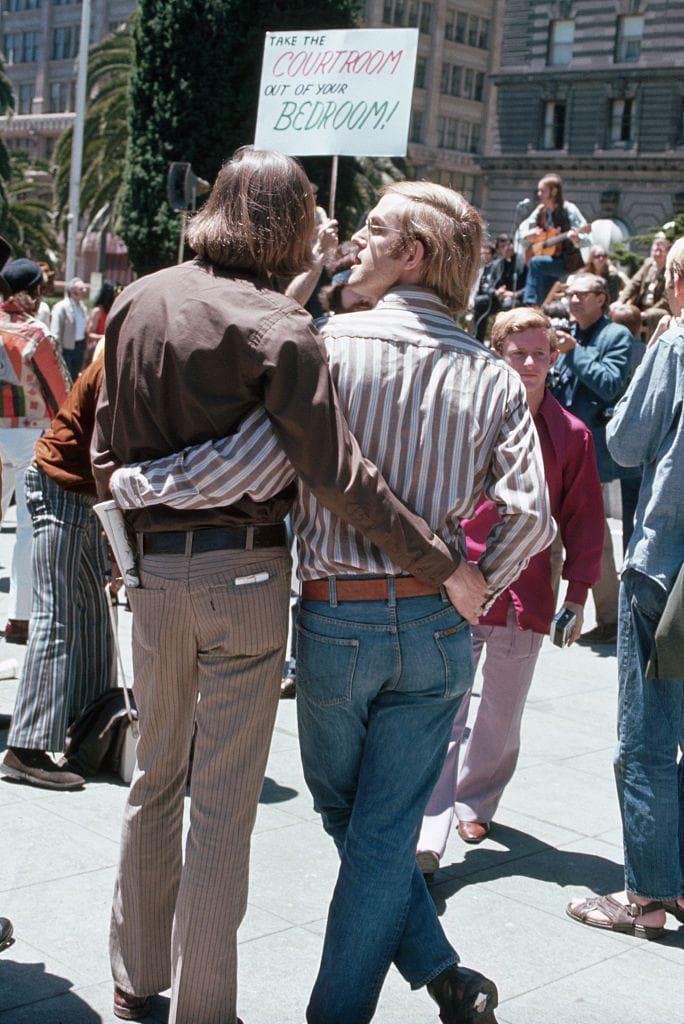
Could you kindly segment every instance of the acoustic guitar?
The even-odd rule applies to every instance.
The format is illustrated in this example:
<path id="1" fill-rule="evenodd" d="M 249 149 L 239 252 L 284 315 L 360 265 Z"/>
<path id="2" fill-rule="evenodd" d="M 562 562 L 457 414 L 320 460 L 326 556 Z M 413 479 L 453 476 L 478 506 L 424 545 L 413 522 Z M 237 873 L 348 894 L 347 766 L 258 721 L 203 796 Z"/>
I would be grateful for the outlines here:
<path id="1" fill-rule="evenodd" d="M 571 231 L 561 232 L 559 228 L 552 227 L 547 229 L 537 229 L 534 239 L 530 240 L 525 249 L 525 262 L 528 263 L 532 257 L 545 255 L 557 257 L 562 256 L 562 245 L 569 237 Z M 579 228 L 571 230 L 579 234 L 591 233 L 592 225 L 586 224 Z"/>

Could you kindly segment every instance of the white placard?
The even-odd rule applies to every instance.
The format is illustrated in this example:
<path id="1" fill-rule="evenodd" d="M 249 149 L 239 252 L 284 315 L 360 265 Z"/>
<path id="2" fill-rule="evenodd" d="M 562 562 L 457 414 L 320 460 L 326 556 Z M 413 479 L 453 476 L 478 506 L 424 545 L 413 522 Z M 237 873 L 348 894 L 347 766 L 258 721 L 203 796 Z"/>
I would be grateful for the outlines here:
<path id="1" fill-rule="evenodd" d="M 262 149 L 274 149 L 292 155 L 402 156 L 406 155 L 419 29 L 349 29 L 266 34 L 259 98 L 255 146 Z"/>

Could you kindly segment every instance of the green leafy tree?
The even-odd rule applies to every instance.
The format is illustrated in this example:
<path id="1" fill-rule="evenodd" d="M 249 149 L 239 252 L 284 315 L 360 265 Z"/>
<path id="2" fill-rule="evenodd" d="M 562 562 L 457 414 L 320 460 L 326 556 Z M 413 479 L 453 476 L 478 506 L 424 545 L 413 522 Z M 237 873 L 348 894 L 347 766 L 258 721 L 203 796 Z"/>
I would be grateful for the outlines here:
<path id="1" fill-rule="evenodd" d="M 115 222 L 124 174 L 128 132 L 127 117 L 129 77 L 133 54 L 133 16 L 89 51 L 80 205 L 81 215 L 90 223 L 101 213 L 110 224 Z M 55 204 L 61 222 L 68 212 L 68 203 L 73 131 L 70 126 L 61 136 L 55 151 Z"/>
<path id="2" fill-rule="evenodd" d="M 46 162 L 31 158 L 28 153 L 19 150 L 11 152 L 9 159 L 9 176 L 4 185 L 5 193 L 5 205 L 1 232 L 11 246 L 14 257 L 25 257 L 54 263 L 58 245 L 54 229 L 50 199 L 49 166 Z"/>
<path id="3" fill-rule="evenodd" d="M 178 243 L 179 219 L 166 203 L 166 177 L 170 160 L 187 160 L 199 176 L 212 182 L 222 163 L 237 146 L 253 142 L 258 100 L 258 90 L 265 32 L 346 27 L 355 24 L 359 0 L 322 0 L 314 5 L 297 0 L 248 3 L 243 0 L 205 0 L 199 18 L 196 0 L 141 0 L 135 33 L 135 56 L 131 82 L 131 101 L 129 111 L 129 144 L 121 214 L 121 232 L 138 273 L 145 273 L 174 262 Z M 326 201 L 330 160 L 307 161 L 307 170 L 321 186 L 321 198 Z M 346 177 L 340 188 L 341 209 L 347 202 Z"/>
<path id="4" fill-rule="evenodd" d="M 7 215 L 8 199 L 6 191 L 6 184 L 11 174 L 8 151 L 0 134 L 0 233 L 3 233 L 4 223 Z M 4 71 L 4 63 L 0 54 L 0 116 L 11 115 L 14 108 L 14 100 L 11 85 Z"/>

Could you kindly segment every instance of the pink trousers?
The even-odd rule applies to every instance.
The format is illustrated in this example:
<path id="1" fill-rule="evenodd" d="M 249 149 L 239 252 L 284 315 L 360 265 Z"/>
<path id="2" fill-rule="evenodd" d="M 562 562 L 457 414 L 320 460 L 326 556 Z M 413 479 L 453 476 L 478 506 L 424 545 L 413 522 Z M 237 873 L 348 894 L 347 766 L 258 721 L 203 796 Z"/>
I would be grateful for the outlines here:
<path id="1" fill-rule="evenodd" d="M 426 810 L 418 843 L 418 851 L 432 851 L 442 858 L 454 820 L 491 822 L 504 790 L 514 773 L 520 749 L 520 728 L 524 706 L 543 639 L 542 634 L 518 628 L 511 610 L 507 626 L 473 627 L 473 660 L 476 667 L 484 647 L 483 679 L 479 705 L 466 747 L 459 773 L 459 753 L 467 719 L 472 690 L 465 695 L 455 719 L 445 763 Z"/>

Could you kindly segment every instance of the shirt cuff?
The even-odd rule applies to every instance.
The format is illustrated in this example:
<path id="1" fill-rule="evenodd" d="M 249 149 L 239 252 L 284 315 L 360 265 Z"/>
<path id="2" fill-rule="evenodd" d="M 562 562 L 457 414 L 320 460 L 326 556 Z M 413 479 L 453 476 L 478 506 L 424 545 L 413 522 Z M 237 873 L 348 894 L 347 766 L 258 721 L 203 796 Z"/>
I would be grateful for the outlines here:
<path id="1" fill-rule="evenodd" d="M 579 581 L 569 581 L 565 600 L 582 606 L 586 603 L 589 587 L 585 584 Z"/>

